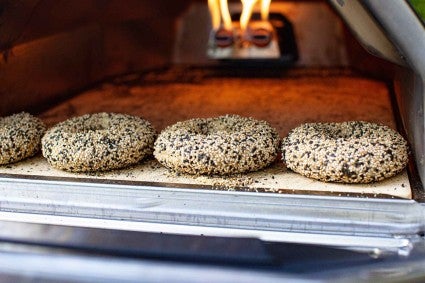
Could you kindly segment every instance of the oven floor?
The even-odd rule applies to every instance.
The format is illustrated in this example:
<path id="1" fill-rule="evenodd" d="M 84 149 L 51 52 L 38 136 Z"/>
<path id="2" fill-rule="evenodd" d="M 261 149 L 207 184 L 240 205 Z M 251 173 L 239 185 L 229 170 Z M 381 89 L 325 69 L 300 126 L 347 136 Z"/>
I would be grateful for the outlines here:
<path id="1" fill-rule="evenodd" d="M 385 124 L 392 128 L 396 128 L 388 86 L 383 82 L 353 75 L 347 71 L 304 71 L 300 70 L 256 77 L 241 73 L 228 71 L 224 77 L 221 72 L 196 69 L 175 68 L 119 78 L 84 92 L 44 112 L 40 116 L 49 126 L 71 117 L 88 113 L 103 112 L 121 112 L 140 116 L 152 122 L 158 131 L 175 122 L 195 117 L 207 117 L 231 113 L 267 120 L 283 137 L 293 128 L 302 123 L 315 121 L 326 122 L 334 122 L 352 120 L 363 120 Z M 9 166 L 0 166 L 0 173 L 4 174 L 48 177 L 114 180 L 176 186 L 192 185 L 214 189 L 254 191 L 281 193 L 305 193 L 368 197 L 386 197 L 411 198 L 411 189 L 406 171 L 388 180 L 366 185 L 350 185 L 320 182 L 309 179 L 289 171 L 278 159 L 270 168 L 257 172 L 224 178 L 216 177 L 196 177 L 180 175 L 170 172 L 153 160 L 149 160 L 137 166 L 127 169 L 95 174 L 75 174 L 52 169 L 40 155 L 28 160 Z"/>

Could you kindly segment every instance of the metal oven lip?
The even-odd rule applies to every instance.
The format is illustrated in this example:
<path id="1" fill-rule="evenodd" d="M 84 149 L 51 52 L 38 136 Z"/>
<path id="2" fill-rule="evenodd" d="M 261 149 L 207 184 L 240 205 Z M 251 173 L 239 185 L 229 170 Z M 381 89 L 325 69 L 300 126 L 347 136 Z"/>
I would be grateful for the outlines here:
<path id="1" fill-rule="evenodd" d="M 43 178 L 20 178 L 8 176 L 0 176 L 1 207 L 0 220 L 32 222 L 49 222 L 53 224 L 80 225 L 91 227 L 196 235 L 233 236 L 253 237 L 268 241 L 299 242 L 369 249 L 373 247 L 392 250 L 406 249 L 420 239 L 425 229 L 425 206 L 413 200 L 395 199 L 383 199 L 309 195 L 280 194 L 206 190 L 181 187 L 176 187 L 81 181 L 83 180 L 47 180 Z"/>
<path id="2" fill-rule="evenodd" d="M 73 177 L 60 177 L 37 175 L 11 174 L 1 173 L 0 178 L 21 179 L 26 180 L 47 181 L 70 182 L 77 184 L 82 183 L 105 185 L 118 185 L 138 187 L 149 187 L 161 189 L 184 190 L 184 189 L 198 192 L 211 191 L 219 193 L 220 192 L 232 192 L 250 195 L 254 193 L 260 196 L 272 194 L 276 196 L 299 195 L 307 197 L 311 196 L 342 197 L 362 199 L 385 199 L 404 200 L 404 198 L 382 193 L 362 193 L 346 192 L 324 191 L 305 190 L 285 189 L 284 188 L 271 191 L 270 189 L 263 187 L 254 188 L 246 187 L 239 187 L 235 186 L 230 189 L 219 185 L 188 184 L 178 183 L 159 182 L 147 181 L 137 181 L 106 179 L 85 178 Z"/>

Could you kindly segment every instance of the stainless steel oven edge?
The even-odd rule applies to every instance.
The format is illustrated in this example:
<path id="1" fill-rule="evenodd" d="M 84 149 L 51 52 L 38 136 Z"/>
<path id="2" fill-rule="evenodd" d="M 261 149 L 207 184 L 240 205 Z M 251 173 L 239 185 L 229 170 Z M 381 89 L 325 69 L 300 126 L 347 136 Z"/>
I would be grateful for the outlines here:
<path id="1" fill-rule="evenodd" d="M 407 1 L 387 0 L 373 0 L 357 1 L 331 0 L 329 1 L 351 29 L 359 41 L 370 53 L 395 63 L 398 65 L 394 80 L 397 105 L 401 118 L 400 130 L 405 133 L 411 145 L 412 153 L 411 157 L 416 165 L 422 184 L 425 182 L 425 136 L 424 132 L 425 124 L 424 118 L 425 94 L 425 58 L 422 53 L 425 48 L 425 27 Z M 421 192 L 418 197 L 423 198 L 423 187 Z"/>
<path id="2" fill-rule="evenodd" d="M 406 86 L 402 89 L 402 93 L 396 93 L 398 103 L 400 110 L 403 126 L 410 141 L 415 158 L 416 164 L 422 183 L 425 184 L 425 135 L 424 131 L 425 125 L 424 111 L 425 99 L 425 58 L 424 54 L 425 46 L 425 28 L 424 24 L 415 14 L 407 1 L 366 0 L 361 2 L 368 9 L 385 31 L 391 41 L 397 48 L 403 58 L 411 69 L 412 72 L 402 69 L 399 70 L 399 79 L 407 76 L 410 86 Z M 400 84 L 408 84 L 404 80 Z"/>
<path id="3" fill-rule="evenodd" d="M 176 234 L 225 236 L 226 237 L 252 237 L 267 241 L 320 244 L 376 251 L 389 251 L 408 254 L 415 242 L 420 241 L 425 230 L 425 206 L 411 200 L 318 196 L 201 190 L 188 188 L 159 187 L 143 185 L 110 184 L 78 181 L 42 180 L 11 178 L 0 178 L 0 220 L 102 228 Z"/>

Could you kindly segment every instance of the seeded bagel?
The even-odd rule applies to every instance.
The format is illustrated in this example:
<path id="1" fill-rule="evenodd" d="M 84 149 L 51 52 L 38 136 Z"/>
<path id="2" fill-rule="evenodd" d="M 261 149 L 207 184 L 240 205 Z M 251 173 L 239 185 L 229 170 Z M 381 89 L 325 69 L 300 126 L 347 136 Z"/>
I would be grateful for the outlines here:
<path id="1" fill-rule="evenodd" d="M 40 150 L 40 144 L 41 138 L 46 129 L 44 122 L 28 113 L 23 112 L 21 113 L 1 118 L 0 119 L 0 165 L 10 164 L 32 156 Z"/>
<path id="2" fill-rule="evenodd" d="M 310 123 L 304 124 L 290 131 L 289 135 L 282 141 L 282 159 L 288 168 L 307 177 L 328 182 L 355 183 L 368 183 L 382 180 L 398 174 L 408 163 L 408 144 L 400 134 L 386 126 L 362 121 L 351 121 L 340 123 Z"/>
<path id="3" fill-rule="evenodd" d="M 267 166 L 275 160 L 279 146 L 279 140 L 277 132 L 267 122 L 234 115 L 227 115 L 214 118 L 207 118 L 203 119 L 197 118 L 179 122 L 167 128 L 161 132 L 155 144 L 154 155 L 158 161 L 166 167 L 178 172 L 191 174 L 222 175 L 255 171 Z"/>
<path id="4" fill-rule="evenodd" d="M 156 135 L 155 130 L 149 122 L 138 117 L 123 114 L 107 113 L 98 113 L 94 114 L 89 114 L 73 118 L 60 123 L 48 130 L 42 139 L 42 153 L 52 167 L 73 172 L 85 172 L 104 171 L 127 167 L 137 163 L 153 152 L 153 146 Z"/>

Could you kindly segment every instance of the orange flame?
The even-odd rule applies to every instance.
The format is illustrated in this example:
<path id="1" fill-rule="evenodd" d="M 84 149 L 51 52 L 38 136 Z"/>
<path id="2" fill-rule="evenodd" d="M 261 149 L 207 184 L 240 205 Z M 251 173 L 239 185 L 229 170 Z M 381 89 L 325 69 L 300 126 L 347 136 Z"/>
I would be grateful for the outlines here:
<path id="1" fill-rule="evenodd" d="M 263 21 L 267 21 L 269 16 L 269 12 L 271 0 L 261 0 L 261 18 Z"/>
<path id="2" fill-rule="evenodd" d="M 233 26 L 229 9 L 228 4 L 228 0 L 208 0 L 208 4 L 211 15 L 213 29 L 217 30 L 223 25 L 224 29 L 228 30 L 232 30 Z M 271 0 L 246 0 L 241 0 L 242 4 L 242 11 L 240 21 L 240 26 L 242 31 L 245 31 L 247 28 L 252 14 L 255 6 L 259 1 L 261 2 L 261 19 L 264 21 L 268 20 L 269 10 Z"/>
<path id="3" fill-rule="evenodd" d="M 208 5 L 210 12 L 211 16 L 212 24 L 213 29 L 216 30 L 220 27 L 221 21 L 220 11 L 218 1 L 220 0 L 208 0 Z"/>
<path id="4" fill-rule="evenodd" d="M 232 30 L 233 27 L 231 17 L 228 6 L 227 0 L 208 0 L 208 4 L 211 16 L 213 29 L 218 30 L 221 25 L 222 20 L 223 22 L 223 27 L 227 30 Z"/>
<path id="5" fill-rule="evenodd" d="M 241 30 L 244 31 L 247 29 L 248 25 L 250 19 L 255 5 L 258 0 L 241 0 L 243 6 L 241 16 L 240 18 L 240 22 Z"/>
<path id="6" fill-rule="evenodd" d="M 223 21 L 224 28 L 227 30 L 232 30 L 233 27 L 230 13 L 227 0 L 220 0 L 220 6 L 221 14 Z"/>

